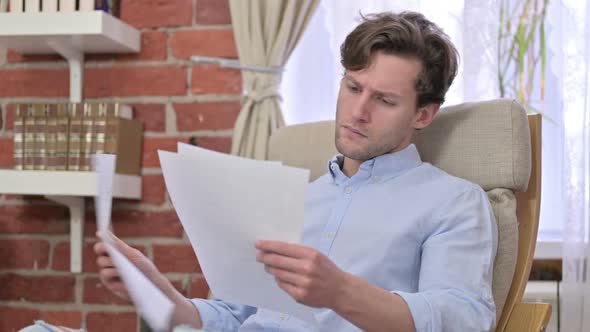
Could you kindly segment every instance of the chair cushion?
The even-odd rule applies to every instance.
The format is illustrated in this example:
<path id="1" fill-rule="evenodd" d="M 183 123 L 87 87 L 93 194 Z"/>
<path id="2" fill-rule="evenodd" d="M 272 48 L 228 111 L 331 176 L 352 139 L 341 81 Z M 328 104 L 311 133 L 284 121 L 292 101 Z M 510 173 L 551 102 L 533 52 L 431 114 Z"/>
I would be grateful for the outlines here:
<path id="1" fill-rule="evenodd" d="M 487 192 L 497 223 L 498 231 L 498 248 L 494 263 L 493 278 L 493 283 L 492 287 L 494 299 L 496 306 L 496 322 L 500 319 L 508 293 L 510 289 L 516 266 L 518 247 L 518 224 L 516 214 L 516 199 L 512 191 L 505 189 L 494 189 Z"/>
<path id="2" fill-rule="evenodd" d="M 447 107 L 441 110 L 431 125 L 423 130 L 416 133 L 414 139 L 422 159 L 444 170 L 450 174 L 457 176 L 478 184 L 485 190 L 490 190 L 496 188 L 506 188 L 515 191 L 526 191 L 531 171 L 531 156 L 530 135 L 527 115 L 523 107 L 514 100 L 506 99 L 500 99 L 489 101 L 463 104 Z"/>
<path id="3" fill-rule="evenodd" d="M 430 126 L 416 133 L 414 140 L 423 160 L 432 164 L 455 176 L 463 178 L 478 184 L 485 190 L 497 188 L 505 188 L 517 191 L 526 191 L 531 168 L 531 152 L 528 122 L 526 112 L 516 101 L 508 99 L 499 99 L 490 101 L 462 104 L 443 108 Z M 272 160 L 281 160 L 287 165 L 311 169 L 311 181 L 327 172 L 327 161 L 337 153 L 334 144 L 334 121 L 318 122 L 284 127 L 275 132 L 270 138 L 268 158 Z"/>

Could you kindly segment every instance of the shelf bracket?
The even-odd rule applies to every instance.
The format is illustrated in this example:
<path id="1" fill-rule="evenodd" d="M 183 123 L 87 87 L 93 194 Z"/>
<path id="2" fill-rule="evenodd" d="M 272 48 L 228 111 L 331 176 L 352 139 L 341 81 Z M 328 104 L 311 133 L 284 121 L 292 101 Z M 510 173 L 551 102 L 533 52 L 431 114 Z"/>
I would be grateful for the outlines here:
<path id="1" fill-rule="evenodd" d="M 82 258 L 84 234 L 85 206 L 84 197 L 70 196 L 61 196 L 47 195 L 46 198 L 53 201 L 68 207 L 70 215 L 70 268 L 71 272 L 76 273 L 82 272 Z"/>
<path id="2" fill-rule="evenodd" d="M 61 42 L 58 40 L 48 40 L 47 44 L 51 47 L 58 53 L 67 59 L 69 65 L 70 79 L 70 101 L 74 103 L 78 103 L 82 101 L 84 66 L 84 53 L 78 50 L 72 48 L 66 44 Z"/>

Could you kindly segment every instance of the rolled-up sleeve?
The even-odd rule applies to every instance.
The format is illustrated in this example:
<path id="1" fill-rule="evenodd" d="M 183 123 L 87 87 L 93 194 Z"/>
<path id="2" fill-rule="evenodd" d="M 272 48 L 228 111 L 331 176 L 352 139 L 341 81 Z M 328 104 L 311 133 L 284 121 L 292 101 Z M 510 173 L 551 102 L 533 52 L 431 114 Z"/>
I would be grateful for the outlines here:
<path id="1" fill-rule="evenodd" d="M 418 292 L 414 293 L 395 291 L 391 291 L 402 297 L 410 309 L 417 332 L 478 331 L 492 331 L 495 325 L 496 316 L 492 290 L 493 264 L 497 247 L 497 228 L 494 216 L 486 194 L 479 187 L 474 187 L 451 199 L 441 207 L 442 214 L 437 220 L 436 226 L 427 237 L 422 246 Z"/>
<path id="2" fill-rule="evenodd" d="M 208 331 L 237 331 L 246 319 L 257 312 L 257 308 L 250 306 L 232 304 L 217 300 L 192 299 L 190 300 L 199 312 L 200 317 L 203 324 L 203 330 Z"/>

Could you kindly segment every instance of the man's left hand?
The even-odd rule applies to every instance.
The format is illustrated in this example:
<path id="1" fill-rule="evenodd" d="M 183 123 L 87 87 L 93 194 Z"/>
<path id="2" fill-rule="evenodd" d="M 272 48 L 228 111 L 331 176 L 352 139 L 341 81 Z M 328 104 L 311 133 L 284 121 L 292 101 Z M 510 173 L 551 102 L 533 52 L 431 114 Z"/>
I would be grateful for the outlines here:
<path id="1" fill-rule="evenodd" d="M 290 295 L 298 302 L 312 307 L 333 308 L 342 294 L 346 279 L 347 273 L 338 268 L 330 259 L 315 249 L 296 244 L 277 241 L 260 240 L 256 242 L 256 247 L 259 251 L 257 255 L 257 260 L 265 265 L 265 270 L 275 277 L 278 286 Z"/>

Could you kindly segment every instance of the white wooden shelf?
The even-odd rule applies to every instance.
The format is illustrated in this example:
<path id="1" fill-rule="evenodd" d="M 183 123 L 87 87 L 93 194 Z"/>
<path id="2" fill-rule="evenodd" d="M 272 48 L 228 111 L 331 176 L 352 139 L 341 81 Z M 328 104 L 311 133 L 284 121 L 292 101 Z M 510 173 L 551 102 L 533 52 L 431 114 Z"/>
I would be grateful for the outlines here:
<path id="1" fill-rule="evenodd" d="M 82 196 L 93 197 L 97 195 L 98 191 L 98 181 L 96 172 L 70 171 L 26 171 L 5 169 L 0 171 L 0 193 L 4 193 L 30 195 Z M 139 199 L 141 196 L 141 177 L 137 176 L 116 174 L 113 181 L 113 198 Z"/>
<path id="2" fill-rule="evenodd" d="M 140 32 L 136 29 L 114 17 L 102 11 L 79 12 L 31 13 L 0 13 L 0 46 L 12 49 L 24 54 L 60 54 L 68 60 L 70 67 L 70 98 L 72 102 L 80 102 L 82 98 L 83 66 L 85 53 L 131 53 L 140 51 Z"/>
<path id="3" fill-rule="evenodd" d="M 72 272 L 79 273 L 82 269 L 82 254 L 85 213 L 85 204 L 84 197 L 93 197 L 98 195 L 99 187 L 97 172 L 49 171 L 26 171 L 5 169 L 0 171 L 0 193 L 7 194 L 36 195 L 42 195 L 51 200 L 67 206 L 70 213 L 70 232 L 71 254 L 70 268 Z M 141 195 L 141 176 L 122 175 L 116 174 L 113 180 L 113 198 L 139 199 Z"/>

